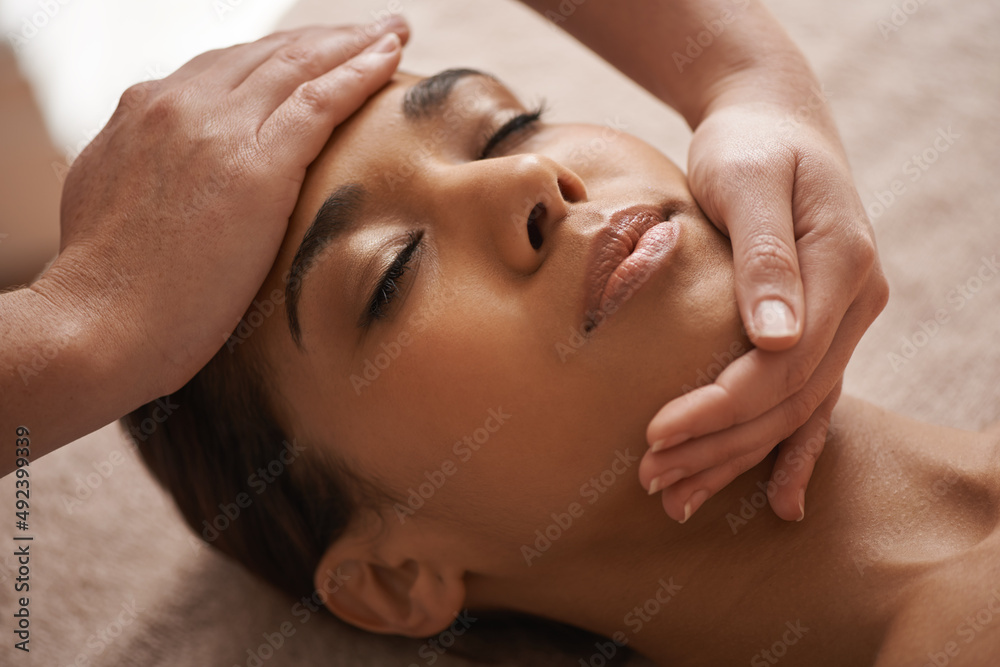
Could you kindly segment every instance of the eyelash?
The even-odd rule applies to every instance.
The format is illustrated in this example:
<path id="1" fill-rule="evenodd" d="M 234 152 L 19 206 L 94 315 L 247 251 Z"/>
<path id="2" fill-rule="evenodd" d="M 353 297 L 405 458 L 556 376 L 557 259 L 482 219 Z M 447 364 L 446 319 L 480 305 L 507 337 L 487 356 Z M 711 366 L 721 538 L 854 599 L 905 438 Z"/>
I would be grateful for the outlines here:
<path id="1" fill-rule="evenodd" d="M 385 272 L 370 300 L 361 324 L 364 327 L 370 326 L 374 321 L 384 319 L 389 307 L 400 287 L 399 282 L 408 268 L 411 260 L 416 252 L 423 237 L 423 231 L 411 231 L 408 235 L 408 243 L 397 255 Z M 518 114 L 501 125 L 491 133 L 479 155 L 476 160 L 488 159 L 495 148 L 509 136 L 529 129 L 540 121 L 545 109 L 544 101 L 530 111 Z"/>
<path id="2" fill-rule="evenodd" d="M 368 327 L 376 320 L 381 320 L 386 316 L 388 308 L 400 287 L 399 282 L 407 269 L 412 258 L 418 249 L 423 236 L 423 230 L 408 232 L 408 243 L 396 256 L 385 272 L 370 300 L 362 322 L 362 326 Z"/>
<path id="3" fill-rule="evenodd" d="M 540 121 L 545 110 L 545 103 L 543 99 L 533 110 L 516 115 L 491 132 L 483 148 L 478 155 L 477 160 L 488 159 L 496 147 L 510 135 L 531 129 L 536 123 Z"/>

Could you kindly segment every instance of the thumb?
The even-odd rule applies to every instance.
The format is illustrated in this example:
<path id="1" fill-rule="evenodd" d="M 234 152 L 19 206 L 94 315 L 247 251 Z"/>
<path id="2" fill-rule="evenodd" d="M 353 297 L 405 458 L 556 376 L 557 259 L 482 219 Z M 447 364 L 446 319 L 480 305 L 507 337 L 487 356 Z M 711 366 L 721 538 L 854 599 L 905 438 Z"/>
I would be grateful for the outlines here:
<path id="1" fill-rule="evenodd" d="M 744 189 L 731 191 L 730 200 L 720 206 L 732 242 L 735 273 L 736 295 L 741 315 L 751 341 L 761 350 L 780 351 L 793 347 L 802 335 L 805 308 L 791 210 L 791 183 L 786 187 L 768 188 L 763 191 Z"/>

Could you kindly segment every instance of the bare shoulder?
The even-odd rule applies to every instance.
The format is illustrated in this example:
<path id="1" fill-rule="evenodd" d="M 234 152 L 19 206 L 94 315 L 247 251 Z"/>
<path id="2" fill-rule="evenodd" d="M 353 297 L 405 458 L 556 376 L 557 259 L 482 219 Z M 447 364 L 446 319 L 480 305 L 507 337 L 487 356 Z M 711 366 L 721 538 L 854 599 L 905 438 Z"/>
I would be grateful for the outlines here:
<path id="1" fill-rule="evenodd" d="M 1000 653 L 1000 540 L 1000 533 L 995 532 L 962 556 L 944 564 L 914 587 L 908 603 L 888 632 L 875 667 L 891 667 L 917 665 L 929 667 L 977 667 L 993 664 Z"/>

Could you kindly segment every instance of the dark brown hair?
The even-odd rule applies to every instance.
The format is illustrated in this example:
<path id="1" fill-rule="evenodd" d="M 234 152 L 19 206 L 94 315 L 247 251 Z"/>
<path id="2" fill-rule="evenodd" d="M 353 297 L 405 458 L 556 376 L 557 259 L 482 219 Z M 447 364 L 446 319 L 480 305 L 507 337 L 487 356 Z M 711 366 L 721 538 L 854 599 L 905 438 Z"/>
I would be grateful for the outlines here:
<path id="1" fill-rule="evenodd" d="M 264 579 L 296 598 L 314 594 L 314 573 L 326 548 L 339 538 L 360 508 L 363 485 L 351 471 L 324 453 L 289 438 L 275 419 L 272 400 L 265 388 L 266 364 L 247 339 L 232 338 L 199 373 L 177 392 L 140 407 L 121 419 L 124 427 L 136 443 L 147 467 L 173 498 L 188 525 L 206 541 L 233 558 Z"/>

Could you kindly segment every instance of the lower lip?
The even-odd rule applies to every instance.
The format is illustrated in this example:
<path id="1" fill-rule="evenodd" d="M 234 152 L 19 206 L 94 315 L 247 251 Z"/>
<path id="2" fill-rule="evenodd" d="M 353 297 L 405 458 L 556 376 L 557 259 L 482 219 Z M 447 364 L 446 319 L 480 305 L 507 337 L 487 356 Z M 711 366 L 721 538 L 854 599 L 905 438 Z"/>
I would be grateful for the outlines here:
<path id="1" fill-rule="evenodd" d="M 600 308 L 604 313 L 613 312 L 621 307 L 652 275 L 655 270 L 664 264 L 676 245 L 680 229 L 680 223 L 672 221 L 667 221 L 656 224 L 646 231 L 639 239 L 632 253 L 621 262 L 611 274 L 601 295 Z"/>

